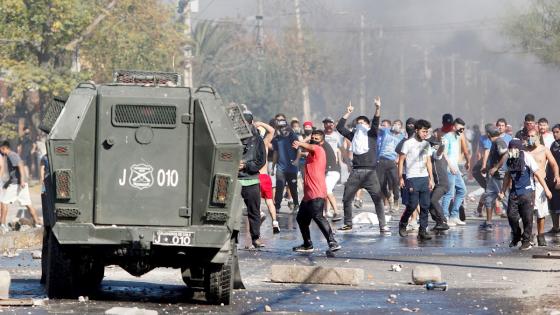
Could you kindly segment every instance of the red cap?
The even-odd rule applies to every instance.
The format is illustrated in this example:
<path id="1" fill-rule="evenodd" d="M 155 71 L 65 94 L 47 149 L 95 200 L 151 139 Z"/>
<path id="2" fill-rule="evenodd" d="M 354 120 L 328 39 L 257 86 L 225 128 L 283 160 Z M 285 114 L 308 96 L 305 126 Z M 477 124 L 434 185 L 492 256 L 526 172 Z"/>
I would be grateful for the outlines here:
<path id="1" fill-rule="evenodd" d="M 306 126 L 313 127 L 313 123 L 310 121 L 306 121 L 303 123 L 304 129 Z"/>

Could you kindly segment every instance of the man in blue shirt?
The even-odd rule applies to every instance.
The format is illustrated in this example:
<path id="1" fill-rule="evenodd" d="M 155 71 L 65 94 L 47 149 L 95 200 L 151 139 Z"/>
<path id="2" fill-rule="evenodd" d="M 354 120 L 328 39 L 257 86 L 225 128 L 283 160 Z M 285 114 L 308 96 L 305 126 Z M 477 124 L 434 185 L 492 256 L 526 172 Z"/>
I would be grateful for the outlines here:
<path id="1" fill-rule="evenodd" d="M 299 204 L 298 202 L 297 181 L 298 167 L 294 163 L 297 157 L 297 149 L 292 148 L 292 143 L 297 140 L 299 140 L 298 137 L 288 125 L 285 119 L 279 119 L 275 122 L 278 129 L 277 136 L 272 140 L 273 154 L 273 163 L 271 176 L 276 176 L 276 189 L 274 199 L 275 206 L 278 212 L 280 209 L 285 187 L 287 183 L 293 202 L 293 211 L 297 210 Z"/>
<path id="2" fill-rule="evenodd" d="M 381 191 L 385 199 L 389 200 L 389 204 L 392 211 L 398 209 L 399 194 L 400 190 L 399 183 L 400 183 L 397 172 L 398 155 L 395 149 L 402 139 L 404 138 L 400 131 L 400 128 L 398 124 L 393 124 L 390 128 L 384 127 L 380 128 L 378 140 L 379 141 L 377 174 L 381 187 Z M 390 200 L 390 192 L 388 188 L 390 188 L 393 194 L 393 200 Z"/>

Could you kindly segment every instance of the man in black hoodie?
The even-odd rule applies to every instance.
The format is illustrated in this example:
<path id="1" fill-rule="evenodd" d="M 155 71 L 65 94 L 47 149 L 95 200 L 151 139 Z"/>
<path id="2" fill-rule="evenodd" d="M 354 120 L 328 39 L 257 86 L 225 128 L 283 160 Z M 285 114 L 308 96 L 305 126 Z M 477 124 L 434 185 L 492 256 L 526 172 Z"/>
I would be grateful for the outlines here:
<path id="1" fill-rule="evenodd" d="M 259 170 L 266 164 L 266 152 L 263 140 L 260 136 L 258 130 L 252 125 L 253 121 L 253 114 L 246 110 L 243 114 L 245 119 L 250 126 L 252 132 L 252 136 L 241 140 L 244 146 L 242 159 L 239 166 L 238 178 L 242 186 L 241 194 L 247 208 L 249 226 L 253 247 L 257 248 L 265 246 L 260 239 L 260 227 L 261 223 L 260 212 L 260 206 L 261 200 L 260 191 Z"/>
<path id="2" fill-rule="evenodd" d="M 350 131 L 344 127 L 347 120 L 354 110 L 350 102 L 346 112 L 337 124 L 337 131 L 346 138 L 352 141 L 353 161 L 353 167 L 345 186 L 343 197 L 344 217 L 344 226 L 338 229 L 341 231 L 352 231 L 352 202 L 357 191 L 362 188 L 366 189 L 375 204 L 375 209 L 379 220 L 380 232 L 385 233 L 390 232 L 389 228 L 386 223 L 380 187 L 376 171 L 377 159 L 377 138 L 380 119 L 380 113 L 381 101 L 379 95 L 374 99 L 375 109 L 375 113 L 370 126 L 370 120 L 365 116 L 360 116 L 356 118 L 356 127 L 354 131 Z"/>

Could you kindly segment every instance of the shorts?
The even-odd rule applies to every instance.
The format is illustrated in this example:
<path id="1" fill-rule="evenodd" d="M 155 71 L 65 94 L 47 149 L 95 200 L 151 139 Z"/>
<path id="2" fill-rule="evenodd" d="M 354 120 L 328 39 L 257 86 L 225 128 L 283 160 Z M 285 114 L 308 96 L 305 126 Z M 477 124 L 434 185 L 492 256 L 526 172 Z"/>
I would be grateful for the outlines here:
<path id="1" fill-rule="evenodd" d="M 328 171 L 326 175 L 326 180 L 327 194 L 332 194 L 335 187 L 340 178 L 340 172 L 336 171 Z"/>
<path id="2" fill-rule="evenodd" d="M 29 190 L 29 186 L 26 184 L 22 189 L 19 184 L 10 184 L 5 190 L 2 197 L 1 196 L 0 202 L 6 204 L 11 204 L 17 201 L 23 206 L 28 206 L 32 205 Z"/>
<path id="3" fill-rule="evenodd" d="M 549 215 L 548 202 L 545 192 L 543 188 L 540 183 L 535 183 L 535 200 L 534 209 L 536 210 L 537 214 L 537 218 L 542 219 L 540 218 L 544 218 Z"/>
<path id="4" fill-rule="evenodd" d="M 488 177 L 487 181 L 486 188 L 484 195 L 484 203 L 486 208 L 490 208 L 491 209 L 495 206 L 495 202 L 502 187 L 503 181 L 502 179 L 498 179 L 493 177 Z M 508 206 L 504 206 L 505 209 Z"/>
<path id="5" fill-rule="evenodd" d="M 271 177 L 267 174 L 259 174 L 261 198 L 268 199 L 273 199 L 272 186 L 272 182 Z"/>

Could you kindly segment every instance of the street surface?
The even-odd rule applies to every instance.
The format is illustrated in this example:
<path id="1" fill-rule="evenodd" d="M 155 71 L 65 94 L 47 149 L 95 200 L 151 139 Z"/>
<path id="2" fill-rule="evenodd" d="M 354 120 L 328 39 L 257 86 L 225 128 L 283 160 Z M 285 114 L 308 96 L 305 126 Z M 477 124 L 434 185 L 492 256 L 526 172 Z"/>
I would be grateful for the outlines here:
<path id="1" fill-rule="evenodd" d="M 44 305 L 29 307 L 0 307 L 1 314 L 103 314 L 106 310 L 116 306 L 156 310 L 160 314 L 250 314 L 263 313 L 267 304 L 273 313 L 282 313 L 399 314 L 415 312 L 419 314 L 551 314 L 560 304 L 558 297 L 560 266 L 557 259 L 533 259 L 532 255 L 549 253 L 560 255 L 560 238 L 548 238 L 549 246 L 523 252 L 508 247 L 510 229 L 505 219 L 498 219 L 496 228 L 491 232 L 479 231 L 480 218 L 471 217 L 473 205 L 469 205 L 467 225 L 462 227 L 452 227 L 445 235 L 435 236 L 433 241 L 418 243 L 415 232 L 405 238 L 398 237 L 395 216 L 390 223 L 393 233 L 388 236 L 379 235 L 377 226 L 366 225 L 358 226 L 350 233 L 337 233 L 336 238 L 343 247 L 334 257 L 326 258 L 325 251 L 328 246 L 313 222 L 312 233 L 315 249 L 312 254 L 292 253 L 291 248 L 302 243 L 295 222 L 295 216 L 288 213 L 288 207 L 282 207 L 279 219 L 282 232 L 273 236 L 269 217 L 263 224 L 261 235 L 267 247 L 258 251 L 246 249 L 250 242 L 247 230 L 243 230 L 239 246 L 240 264 L 243 279 L 247 290 L 235 290 L 233 304 L 229 306 L 215 306 L 206 304 L 202 295 L 197 293 L 191 299 L 180 277 L 180 271 L 172 269 L 156 269 L 139 278 L 129 275 L 118 266 L 107 267 L 100 292 L 82 302 L 75 300 L 57 300 L 43 301 Z M 359 286 L 283 284 L 269 282 L 270 266 L 274 264 L 315 265 L 337 267 L 362 268 L 365 272 L 365 278 Z M 0 269 L 8 270 L 12 275 L 11 298 L 45 299 L 44 288 L 39 284 L 40 272 L 40 260 L 31 258 L 32 249 L 20 250 L 15 258 L 1 257 Z M 424 287 L 411 284 L 411 270 L 419 264 L 439 266 L 444 279 L 449 284 L 449 291 L 427 291 Z M 366 198 L 362 211 L 373 211 L 373 203 Z M 335 191 L 340 205 L 343 186 L 337 186 Z M 392 264 L 401 264 L 404 268 L 399 272 L 391 271 Z M 15 209 L 11 209 L 10 215 L 15 215 Z"/>

